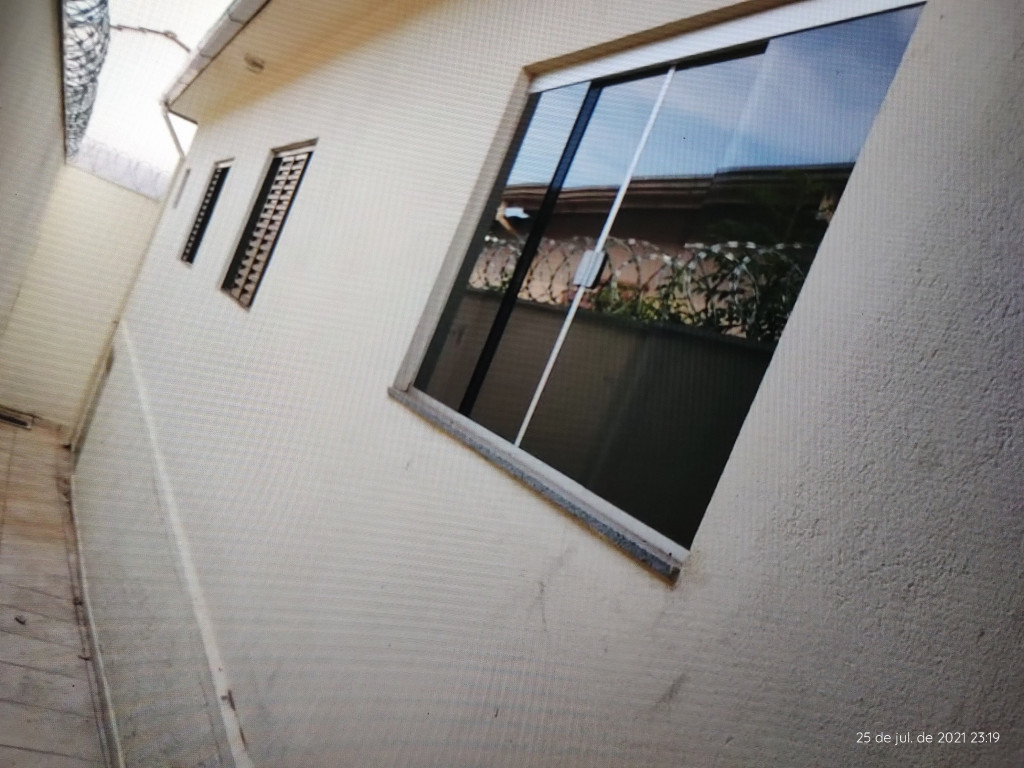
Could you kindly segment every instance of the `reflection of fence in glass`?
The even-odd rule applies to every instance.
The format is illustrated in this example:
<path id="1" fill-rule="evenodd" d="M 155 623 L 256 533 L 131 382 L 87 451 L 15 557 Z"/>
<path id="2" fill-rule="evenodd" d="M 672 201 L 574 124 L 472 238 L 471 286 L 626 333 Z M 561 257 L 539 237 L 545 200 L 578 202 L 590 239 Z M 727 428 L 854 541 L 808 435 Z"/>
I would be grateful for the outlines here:
<path id="1" fill-rule="evenodd" d="M 642 323 L 602 312 L 581 312 L 568 336 L 561 357 L 522 444 L 524 450 L 685 547 L 690 544 L 771 357 L 773 345 L 705 331 L 677 323 Z M 533 389 L 563 319 L 564 308 L 534 301 L 520 301 L 473 412 L 473 421 L 509 441 L 516 436 Z M 431 378 L 428 393 L 443 403 L 458 403 L 488 327 L 480 319 L 492 317 L 501 295 L 495 291 L 474 290 L 464 295 Z"/>
<path id="2" fill-rule="evenodd" d="M 816 247 L 797 243 L 760 244 L 752 242 L 687 243 L 673 248 L 634 238 L 612 238 L 606 244 L 608 259 L 598 284 L 580 305 L 585 309 L 629 318 L 646 323 L 679 323 L 760 341 L 777 341 L 795 302 Z M 594 238 L 578 236 L 560 239 L 544 238 L 519 293 L 519 299 L 541 304 L 566 305 L 572 301 L 576 288 L 570 283 L 584 251 L 594 247 Z M 505 291 L 519 252 L 518 242 L 489 235 L 468 281 L 473 288 L 489 291 Z"/>

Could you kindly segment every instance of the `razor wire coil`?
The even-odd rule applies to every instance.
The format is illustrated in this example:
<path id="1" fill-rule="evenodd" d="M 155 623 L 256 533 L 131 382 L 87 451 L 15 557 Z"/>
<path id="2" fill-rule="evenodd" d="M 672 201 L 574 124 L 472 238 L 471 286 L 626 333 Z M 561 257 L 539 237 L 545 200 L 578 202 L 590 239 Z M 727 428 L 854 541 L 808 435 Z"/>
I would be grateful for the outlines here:
<path id="1" fill-rule="evenodd" d="M 89 123 L 96 97 L 98 78 L 106 56 L 110 37 L 110 25 L 108 0 L 63 0 L 64 26 L 63 32 L 64 58 L 65 143 L 68 156 L 72 157 L 77 153 Z"/>

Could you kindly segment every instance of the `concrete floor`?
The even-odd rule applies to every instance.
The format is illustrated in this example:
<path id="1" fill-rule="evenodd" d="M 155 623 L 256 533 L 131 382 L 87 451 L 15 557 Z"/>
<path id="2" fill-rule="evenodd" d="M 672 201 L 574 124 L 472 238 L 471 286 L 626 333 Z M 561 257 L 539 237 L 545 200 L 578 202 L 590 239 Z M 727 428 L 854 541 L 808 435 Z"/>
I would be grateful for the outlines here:
<path id="1" fill-rule="evenodd" d="M 29 431 L 0 422 L 0 765 L 9 768 L 65 768 L 109 765 L 100 704 L 81 596 L 75 534 L 65 493 L 71 459 L 53 431 L 37 425 Z"/>

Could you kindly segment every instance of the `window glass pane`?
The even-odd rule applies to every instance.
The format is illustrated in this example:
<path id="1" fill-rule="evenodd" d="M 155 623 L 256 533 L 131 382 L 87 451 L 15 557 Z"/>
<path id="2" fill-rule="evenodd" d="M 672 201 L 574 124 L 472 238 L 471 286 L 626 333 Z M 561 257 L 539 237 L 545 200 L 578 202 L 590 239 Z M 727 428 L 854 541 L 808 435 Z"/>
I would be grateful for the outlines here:
<path id="1" fill-rule="evenodd" d="M 679 71 L 674 76 L 607 243 L 609 263 L 596 290 L 585 297 L 521 447 L 686 546 L 692 536 L 679 520 L 699 519 L 770 357 L 770 348 L 758 344 L 750 351 L 732 339 L 721 342 L 711 334 L 695 332 L 660 315 L 659 291 L 669 283 L 673 264 L 683 262 L 684 246 L 708 227 L 707 197 L 743 117 L 763 56 L 753 55 Z M 566 220 L 581 219 L 589 208 L 602 220 L 618 188 L 606 187 L 561 217 Z M 572 228 L 556 215 L 549 230 L 558 235 Z M 584 245 L 594 247 L 597 232 L 591 227 Z M 544 322 L 557 323 L 560 318 L 545 317 Z"/>
<path id="2" fill-rule="evenodd" d="M 920 6 L 868 17 L 773 39 L 769 44 L 741 125 L 725 158 L 724 167 L 780 167 L 846 163 L 854 163 L 902 57 L 920 12 Z"/>
<path id="3" fill-rule="evenodd" d="M 659 74 L 610 86 L 603 89 L 568 173 L 566 180 L 546 229 L 510 319 L 471 414 L 473 419 L 510 441 L 516 436 L 574 293 L 571 281 L 583 252 L 594 244 L 606 219 L 616 190 L 624 179 L 665 75 Z M 507 203 L 536 216 L 545 190 L 512 185 L 505 191 Z"/>
<path id="4" fill-rule="evenodd" d="M 610 235 L 607 268 L 575 319 L 521 447 L 674 540 L 689 546 L 720 476 L 850 171 L 891 79 L 911 29 L 904 21 L 911 9 L 772 40 L 764 54 L 677 72 Z M 603 199 L 587 201 L 600 209 L 615 193 L 605 189 Z M 553 220 L 549 232 L 568 232 L 564 222 Z"/>
<path id="5" fill-rule="evenodd" d="M 507 182 L 507 186 L 528 185 L 548 185 L 563 151 L 570 131 L 575 121 L 588 87 L 586 82 L 542 93 L 518 152 Z"/>
<path id="6" fill-rule="evenodd" d="M 416 386 L 452 408 L 458 409 L 498 308 L 499 301 L 525 241 L 536 221 L 536 206 L 529 211 L 509 201 L 504 193 L 480 244 L 475 248 L 473 257 L 468 259 L 452 293 L 417 378 Z M 512 167 L 506 187 L 524 187 L 539 191 L 538 202 L 550 182 L 589 86 L 583 83 L 546 92 L 540 95 Z"/>

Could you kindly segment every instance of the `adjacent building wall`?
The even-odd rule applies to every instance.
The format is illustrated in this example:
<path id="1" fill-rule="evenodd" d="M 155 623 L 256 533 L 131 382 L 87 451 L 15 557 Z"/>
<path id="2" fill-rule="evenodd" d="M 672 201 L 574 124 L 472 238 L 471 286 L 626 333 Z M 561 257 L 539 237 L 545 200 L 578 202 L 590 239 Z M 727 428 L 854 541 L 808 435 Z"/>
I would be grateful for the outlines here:
<path id="1" fill-rule="evenodd" d="M 60 38 L 61 33 L 59 4 L 55 1 L 0 0 L 0 132 L 0 334 L 6 325 L 35 246 L 38 225 L 64 156 Z"/>
<path id="2" fill-rule="evenodd" d="M 171 576 L 170 507 L 183 528 L 204 598 L 193 614 L 210 619 L 252 760 L 262 766 L 411 765 L 891 765 L 956 765 L 1009 766 L 1024 762 L 1022 441 L 1023 189 L 1024 12 L 1015 0 L 976 4 L 929 2 L 676 585 L 665 584 L 516 481 L 386 397 L 524 64 L 562 55 L 709 8 L 711 3 L 537 5 L 504 1 L 441 4 L 356 44 L 280 92 L 200 127 L 182 202 L 163 216 L 130 306 L 112 373 L 79 465 L 77 505 L 104 659 L 119 702 L 130 701 L 133 686 L 157 691 L 172 667 L 183 681 L 167 709 L 191 718 L 210 678 L 198 653 L 176 655 L 147 628 L 189 592 Z M 320 141 L 252 310 L 245 311 L 217 290 L 274 147 L 316 137 Z M 213 162 L 233 157 L 234 165 L 193 267 L 178 259 Z M 998 745 L 858 745 L 857 731 L 926 733 L 999 730 Z M 137 745 L 160 738 L 163 726 L 121 703 L 119 725 Z M 152 441 L 161 451 L 164 475 L 153 477 Z M 184 612 L 174 632 L 194 639 Z M 121 527 L 143 520 L 122 543 Z M 126 584 L 136 599 L 120 610 Z"/>
<path id="3" fill-rule="evenodd" d="M 0 337 L 0 405 L 42 417 L 72 430 L 81 418 L 114 329 L 159 214 L 160 203 L 71 166 L 63 166 L 40 224 L 33 255 L 6 329 Z"/>

